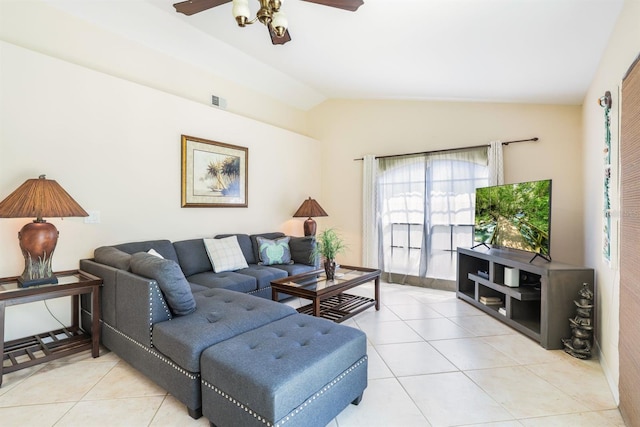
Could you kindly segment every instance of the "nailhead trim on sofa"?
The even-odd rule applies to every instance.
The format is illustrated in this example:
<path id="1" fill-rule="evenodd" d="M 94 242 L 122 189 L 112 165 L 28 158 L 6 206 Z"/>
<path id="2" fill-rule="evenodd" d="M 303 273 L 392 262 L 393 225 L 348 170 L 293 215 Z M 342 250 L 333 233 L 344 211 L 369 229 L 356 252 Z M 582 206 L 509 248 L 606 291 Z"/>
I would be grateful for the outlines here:
<path id="1" fill-rule="evenodd" d="M 165 301 L 157 282 L 153 282 L 153 286 L 149 288 L 149 315 L 150 313 L 149 322 L 149 332 L 150 344 L 153 348 L 153 292 L 155 291 L 158 298 L 161 302 L 170 321 L 173 317 Z"/>
<path id="2" fill-rule="evenodd" d="M 196 380 L 200 378 L 200 374 L 195 374 L 191 372 L 184 369 L 154 350 L 136 341 L 110 325 L 102 321 L 101 322 L 103 325 L 124 338 L 156 357 L 187 377 L 192 380 Z"/>
<path id="3" fill-rule="evenodd" d="M 280 420 L 280 422 L 273 424 L 264 417 L 258 414 L 253 410 L 208 382 L 201 378 L 201 383 L 221 396 L 245 411 L 264 424 L 268 427 L 280 427 L 308 406 L 343 379 L 359 366 L 367 360 L 368 356 L 366 355 L 350 367 L 304 402 Z"/>

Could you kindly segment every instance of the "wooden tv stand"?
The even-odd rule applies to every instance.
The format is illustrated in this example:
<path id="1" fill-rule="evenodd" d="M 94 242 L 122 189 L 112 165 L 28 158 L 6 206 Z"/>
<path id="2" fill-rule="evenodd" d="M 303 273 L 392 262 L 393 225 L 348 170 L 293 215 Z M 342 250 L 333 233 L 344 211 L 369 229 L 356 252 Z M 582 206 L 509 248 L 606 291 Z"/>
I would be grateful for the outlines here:
<path id="1" fill-rule="evenodd" d="M 595 277 L 593 269 L 569 265 L 553 261 L 549 262 L 539 258 L 530 263 L 531 254 L 524 252 L 481 247 L 474 249 L 458 248 L 456 291 L 457 297 L 469 303 L 538 342 L 546 349 L 559 349 L 564 348 L 561 339 L 571 337 L 569 318 L 574 318 L 576 314 L 576 307 L 573 301 L 579 297 L 578 292 L 584 283 L 588 283 L 592 291 Z M 526 284 L 520 283 L 520 287 L 509 287 L 504 284 L 505 267 L 518 268 L 521 276 L 525 275 L 530 283 Z M 481 297 L 499 297 L 502 302 L 498 305 L 488 305 L 481 303 Z M 488 278 L 484 276 L 483 272 L 488 273 Z"/>

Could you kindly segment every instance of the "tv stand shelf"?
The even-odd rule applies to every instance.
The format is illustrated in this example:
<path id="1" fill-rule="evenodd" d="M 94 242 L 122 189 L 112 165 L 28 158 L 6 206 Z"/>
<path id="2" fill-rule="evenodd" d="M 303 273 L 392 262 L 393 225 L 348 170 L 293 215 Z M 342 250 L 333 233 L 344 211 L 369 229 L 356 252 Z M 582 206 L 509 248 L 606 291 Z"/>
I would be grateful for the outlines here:
<path id="1" fill-rule="evenodd" d="M 588 283 L 593 287 L 595 270 L 537 258 L 531 262 L 531 254 L 526 252 L 492 248 L 478 247 L 474 249 L 458 248 L 457 287 L 457 297 L 469 303 L 538 342 L 546 349 L 563 349 L 562 338 L 571 337 L 569 319 L 575 317 L 575 301 L 583 283 Z M 505 284 L 505 268 L 518 268 L 520 287 L 510 287 Z M 491 305 L 482 303 L 483 298 L 498 297 L 501 304 Z M 488 278 L 480 276 L 481 272 L 488 273 Z"/>

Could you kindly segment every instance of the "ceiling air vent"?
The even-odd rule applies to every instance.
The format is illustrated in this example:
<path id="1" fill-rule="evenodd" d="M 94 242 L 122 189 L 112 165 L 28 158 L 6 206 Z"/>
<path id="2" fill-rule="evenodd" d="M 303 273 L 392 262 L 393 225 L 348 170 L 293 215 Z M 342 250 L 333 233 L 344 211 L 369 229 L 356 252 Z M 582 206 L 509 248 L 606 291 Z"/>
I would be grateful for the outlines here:
<path id="1" fill-rule="evenodd" d="M 226 109 L 227 105 L 227 103 L 226 99 L 218 97 L 219 96 L 212 95 L 212 105 L 222 109 Z"/>

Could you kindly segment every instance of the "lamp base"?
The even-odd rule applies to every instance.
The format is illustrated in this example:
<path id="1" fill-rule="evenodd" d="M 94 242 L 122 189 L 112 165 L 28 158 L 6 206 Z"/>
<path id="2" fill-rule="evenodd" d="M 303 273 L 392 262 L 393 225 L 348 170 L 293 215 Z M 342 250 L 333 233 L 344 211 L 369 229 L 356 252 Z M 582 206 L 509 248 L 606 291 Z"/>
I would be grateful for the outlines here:
<path id="1" fill-rule="evenodd" d="M 18 234 L 20 245 L 25 261 L 25 267 L 22 274 L 18 279 L 20 286 L 25 287 L 47 284 L 55 284 L 59 282 L 52 272 L 52 256 L 57 244 L 58 236 L 58 231 L 53 224 L 40 220 L 25 225 Z"/>
<path id="2" fill-rule="evenodd" d="M 53 276 L 43 278 L 27 280 L 23 279 L 22 276 L 18 278 L 19 287 L 24 288 L 28 287 L 41 285 L 46 284 L 57 284 L 58 282 L 57 276 Z"/>
<path id="3" fill-rule="evenodd" d="M 304 229 L 304 235 L 307 236 L 315 236 L 317 228 L 317 223 L 310 216 L 304 223 L 303 227 Z"/>

